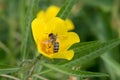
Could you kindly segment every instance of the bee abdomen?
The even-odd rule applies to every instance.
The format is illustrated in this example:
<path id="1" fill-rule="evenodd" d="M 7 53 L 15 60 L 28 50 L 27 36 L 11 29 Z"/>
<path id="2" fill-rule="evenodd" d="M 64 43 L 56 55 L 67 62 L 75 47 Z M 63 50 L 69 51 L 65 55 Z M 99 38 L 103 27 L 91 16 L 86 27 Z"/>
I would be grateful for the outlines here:
<path id="1" fill-rule="evenodd" d="M 58 52 L 59 48 L 59 42 L 54 42 L 54 53 Z"/>

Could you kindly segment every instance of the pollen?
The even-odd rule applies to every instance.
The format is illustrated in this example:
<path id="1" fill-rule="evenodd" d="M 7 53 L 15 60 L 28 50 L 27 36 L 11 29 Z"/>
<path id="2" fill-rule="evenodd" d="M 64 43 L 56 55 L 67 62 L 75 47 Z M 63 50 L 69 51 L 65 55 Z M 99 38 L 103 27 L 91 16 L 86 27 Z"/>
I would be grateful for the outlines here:
<path id="1" fill-rule="evenodd" d="M 53 54 L 54 52 L 53 53 L 54 45 L 53 44 L 48 41 L 50 40 L 43 40 L 41 44 L 40 45 L 42 49 L 42 51 L 49 55 Z"/>

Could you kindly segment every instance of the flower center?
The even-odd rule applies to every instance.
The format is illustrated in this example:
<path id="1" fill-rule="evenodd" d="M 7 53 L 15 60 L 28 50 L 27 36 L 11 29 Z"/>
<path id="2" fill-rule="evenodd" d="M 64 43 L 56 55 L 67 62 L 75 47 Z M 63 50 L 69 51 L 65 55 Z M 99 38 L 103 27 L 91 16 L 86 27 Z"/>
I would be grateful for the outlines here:
<path id="1" fill-rule="evenodd" d="M 56 53 L 59 51 L 59 42 L 57 42 L 57 35 L 55 35 L 52 33 L 51 32 L 48 36 L 48 39 L 47 40 L 43 40 L 42 46 L 42 50 L 47 54 L 51 54 Z"/>

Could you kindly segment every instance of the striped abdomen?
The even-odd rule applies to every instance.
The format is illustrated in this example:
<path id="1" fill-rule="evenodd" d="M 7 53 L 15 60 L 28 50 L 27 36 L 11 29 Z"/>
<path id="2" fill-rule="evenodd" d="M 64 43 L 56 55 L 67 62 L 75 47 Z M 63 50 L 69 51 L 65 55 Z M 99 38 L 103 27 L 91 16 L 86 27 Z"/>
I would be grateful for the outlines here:
<path id="1" fill-rule="evenodd" d="M 58 52 L 59 48 L 59 42 L 54 42 L 54 53 Z"/>

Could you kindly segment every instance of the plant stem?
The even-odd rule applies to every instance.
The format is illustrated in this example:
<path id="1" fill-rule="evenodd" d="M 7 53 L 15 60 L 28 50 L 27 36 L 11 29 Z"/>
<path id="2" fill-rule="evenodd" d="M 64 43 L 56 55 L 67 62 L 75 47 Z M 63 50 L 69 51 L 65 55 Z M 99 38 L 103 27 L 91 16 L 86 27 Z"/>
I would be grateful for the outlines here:
<path id="1" fill-rule="evenodd" d="M 1 77 L 5 77 L 13 80 L 21 80 L 17 78 L 16 77 L 4 74 L 0 74 Z"/>
<path id="2" fill-rule="evenodd" d="M 40 60 L 41 56 L 42 55 L 38 55 L 34 60 L 32 65 L 29 71 L 28 75 L 26 79 L 27 80 L 31 79 L 35 69 L 37 62 Z"/>

